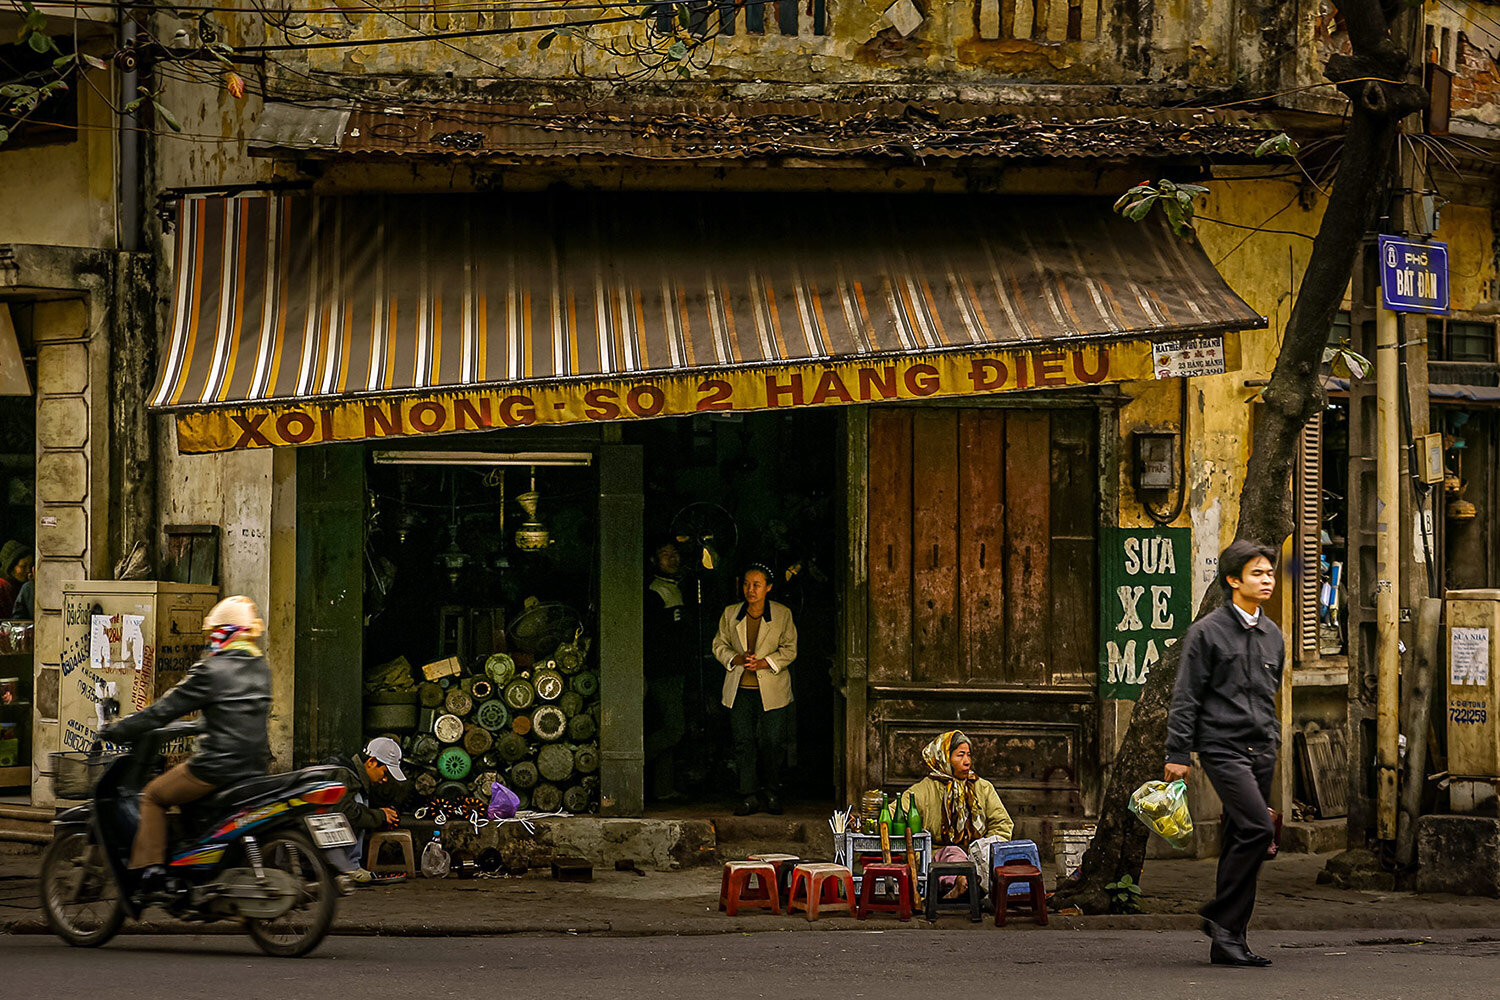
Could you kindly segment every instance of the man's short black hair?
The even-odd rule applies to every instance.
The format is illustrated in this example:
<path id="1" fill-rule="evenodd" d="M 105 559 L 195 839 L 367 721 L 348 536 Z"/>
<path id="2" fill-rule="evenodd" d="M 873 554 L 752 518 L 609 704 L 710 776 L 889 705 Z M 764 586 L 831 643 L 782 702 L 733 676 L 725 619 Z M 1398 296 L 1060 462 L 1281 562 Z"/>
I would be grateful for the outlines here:
<path id="1" fill-rule="evenodd" d="M 1218 565 L 1218 581 L 1221 588 L 1227 595 L 1233 588 L 1228 581 L 1231 577 L 1242 578 L 1245 566 L 1258 557 L 1265 557 L 1274 568 L 1277 562 L 1277 553 L 1271 546 L 1243 538 L 1234 541 L 1220 554 Z"/>

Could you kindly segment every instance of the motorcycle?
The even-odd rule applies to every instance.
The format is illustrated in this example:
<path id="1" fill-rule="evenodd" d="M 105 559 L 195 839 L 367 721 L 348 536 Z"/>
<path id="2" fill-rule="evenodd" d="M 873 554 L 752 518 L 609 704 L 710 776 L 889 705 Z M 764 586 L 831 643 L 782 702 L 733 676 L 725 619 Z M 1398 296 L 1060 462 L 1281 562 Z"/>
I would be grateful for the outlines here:
<path id="1" fill-rule="evenodd" d="M 122 753 L 99 748 L 51 754 L 54 786 L 59 798 L 89 800 L 59 813 L 54 820 L 54 839 L 42 857 L 41 902 L 50 929 L 70 945 L 95 948 L 113 938 L 128 917 L 138 920 L 148 905 L 162 905 L 170 915 L 193 923 L 239 918 L 256 944 L 270 956 L 295 957 L 307 954 L 322 941 L 334 921 L 339 890 L 327 855 L 355 844 L 355 834 L 346 817 L 334 811 L 353 778 L 338 766 L 316 766 L 285 774 L 258 777 L 219 789 L 169 818 L 168 892 L 145 896 L 128 862 L 139 819 L 139 791 L 162 769 L 162 749 L 169 740 L 197 731 L 196 723 L 175 722 L 148 734 Z"/>

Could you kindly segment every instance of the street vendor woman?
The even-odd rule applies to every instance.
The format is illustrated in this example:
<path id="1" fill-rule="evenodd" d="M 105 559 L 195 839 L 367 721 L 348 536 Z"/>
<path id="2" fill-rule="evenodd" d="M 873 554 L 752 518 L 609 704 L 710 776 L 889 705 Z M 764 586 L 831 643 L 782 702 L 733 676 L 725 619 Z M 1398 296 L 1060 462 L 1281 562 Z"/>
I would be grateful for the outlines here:
<path id="1" fill-rule="evenodd" d="M 923 760 L 929 775 L 901 794 L 899 805 L 904 815 L 914 801 L 927 829 L 933 833 L 933 862 L 972 862 L 979 873 L 990 873 L 989 854 L 991 844 L 1009 840 L 1013 829 L 1013 822 L 992 783 L 973 772 L 970 740 L 959 730 L 942 733 L 923 749 Z M 967 891 L 967 881 L 960 877 L 956 879 L 943 878 L 942 888 L 948 898 L 956 897 Z"/>

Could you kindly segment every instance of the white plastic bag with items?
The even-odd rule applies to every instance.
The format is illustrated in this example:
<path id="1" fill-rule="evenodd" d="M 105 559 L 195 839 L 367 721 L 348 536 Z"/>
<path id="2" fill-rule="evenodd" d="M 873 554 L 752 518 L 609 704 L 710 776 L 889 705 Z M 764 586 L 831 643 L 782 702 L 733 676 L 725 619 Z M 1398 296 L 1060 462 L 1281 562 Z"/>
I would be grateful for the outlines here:
<path id="1" fill-rule="evenodd" d="M 1146 782 L 1132 794 L 1128 807 L 1142 823 L 1165 839 L 1175 848 L 1185 848 L 1192 840 L 1193 826 L 1187 803 L 1185 782 L 1179 779 L 1169 783 L 1159 780 Z"/>

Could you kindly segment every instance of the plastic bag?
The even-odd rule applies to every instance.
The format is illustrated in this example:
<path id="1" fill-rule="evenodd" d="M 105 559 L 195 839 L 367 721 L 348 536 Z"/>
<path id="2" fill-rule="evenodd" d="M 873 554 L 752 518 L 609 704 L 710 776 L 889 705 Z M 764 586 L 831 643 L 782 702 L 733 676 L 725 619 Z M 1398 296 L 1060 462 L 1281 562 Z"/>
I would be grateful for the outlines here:
<path id="1" fill-rule="evenodd" d="M 519 808 L 520 802 L 519 797 L 510 789 L 499 782 L 494 782 L 487 811 L 488 818 L 492 820 L 510 818 L 515 816 Z"/>
<path id="2" fill-rule="evenodd" d="M 1185 782 L 1178 780 L 1168 783 L 1157 780 L 1146 782 L 1132 794 L 1128 807 L 1147 827 L 1158 834 L 1175 848 L 1185 848 L 1192 840 L 1193 826 L 1187 803 Z"/>

